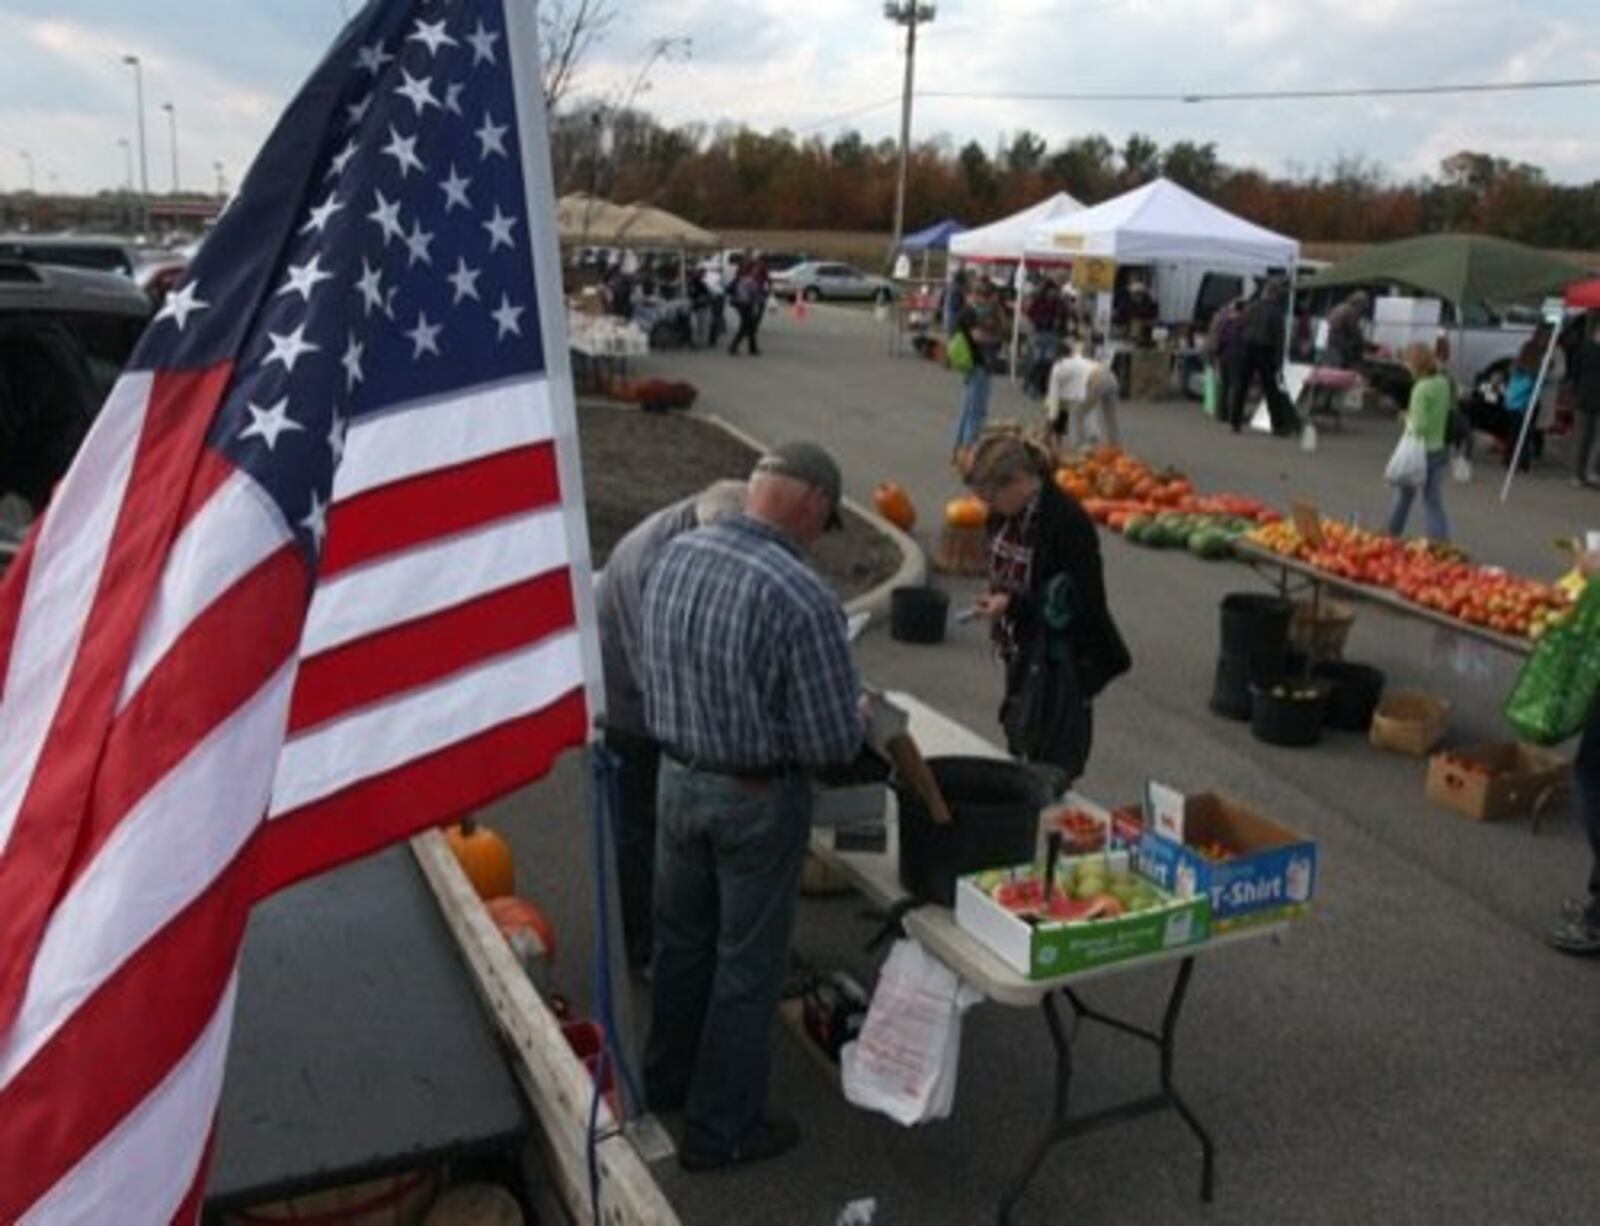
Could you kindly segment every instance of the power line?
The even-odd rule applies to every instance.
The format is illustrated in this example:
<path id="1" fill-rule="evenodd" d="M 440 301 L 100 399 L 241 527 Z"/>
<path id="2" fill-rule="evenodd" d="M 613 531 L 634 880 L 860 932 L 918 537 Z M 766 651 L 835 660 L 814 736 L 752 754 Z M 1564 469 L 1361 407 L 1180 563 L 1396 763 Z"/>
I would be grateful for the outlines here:
<path id="1" fill-rule="evenodd" d="M 1312 89 L 1163 93 L 1016 91 L 919 91 L 918 97 L 982 101 L 1166 102 L 1197 103 L 1208 102 L 1316 100 L 1548 91 L 1600 87 L 1600 76 L 1517 82 L 1489 82 Z"/>
<path id="2" fill-rule="evenodd" d="M 898 105 L 903 100 L 899 94 L 885 97 L 853 109 L 810 123 L 790 129 L 794 134 L 799 135 L 829 127 L 849 119 L 892 105 Z M 930 96 L 918 92 L 917 97 Z"/>

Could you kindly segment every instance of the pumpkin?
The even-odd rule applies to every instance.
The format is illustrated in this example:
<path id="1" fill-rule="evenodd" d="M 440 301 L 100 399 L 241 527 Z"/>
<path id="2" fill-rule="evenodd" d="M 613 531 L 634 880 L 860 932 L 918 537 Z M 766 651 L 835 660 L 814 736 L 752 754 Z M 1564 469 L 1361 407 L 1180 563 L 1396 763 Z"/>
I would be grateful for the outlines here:
<path id="1" fill-rule="evenodd" d="M 553 961 L 556 954 L 556 940 L 554 927 L 548 918 L 537 905 L 526 899 L 508 894 L 487 900 L 486 908 L 499 930 L 524 963 L 534 957 L 543 956 Z"/>
<path id="2" fill-rule="evenodd" d="M 459 864 L 480 898 L 487 900 L 513 894 L 515 890 L 514 862 L 510 847 L 499 834 L 480 825 L 469 816 L 446 831 L 447 841 Z"/>
<path id="3" fill-rule="evenodd" d="M 946 504 L 945 515 L 947 525 L 954 527 L 981 527 L 987 522 L 989 511 L 986 503 L 974 495 L 965 495 L 951 500 Z"/>
<path id="4" fill-rule="evenodd" d="M 915 508 L 909 496 L 903 487 L 893 482 L 883 482 L 876 486 L 874 493 L 874 503 L 879 513 L 892 524 L 903 531 L 911 531 L 916 519 Z"/>

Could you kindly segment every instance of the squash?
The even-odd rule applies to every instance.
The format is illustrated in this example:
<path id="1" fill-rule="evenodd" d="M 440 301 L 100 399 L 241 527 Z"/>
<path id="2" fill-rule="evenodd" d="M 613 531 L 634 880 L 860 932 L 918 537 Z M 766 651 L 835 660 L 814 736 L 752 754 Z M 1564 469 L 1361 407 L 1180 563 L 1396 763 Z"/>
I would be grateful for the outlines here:
<path id="1" fill-rule="evenodd" d="M 446 837 L 452 852 L 480 898 L 487 900 L 513 894 L 515 890 L 514 861 L 510 847 L 498 833 L 481 826 L 472 817 L 466 817 L 457 825 L 446 829 Z"/>
<path id="2" fill-rule="evenodd" d="M 874 503 L 879 513 L 887 520 L 901 530 L 909 532 L 914 525 L 916 518 L 915 508 L 909 496 L 903 487 L 893 482 L 883 482 L 876 486 L 874 492 Z"/>
<path id="3" fill-rule="evenodd" d="M 946 504 L 945 515 L 947 525 L 954 527 L 980 527 L 986 524 L 989 513 L 987 504 L 974 495 L 965 495 L 951 500 Z"/>

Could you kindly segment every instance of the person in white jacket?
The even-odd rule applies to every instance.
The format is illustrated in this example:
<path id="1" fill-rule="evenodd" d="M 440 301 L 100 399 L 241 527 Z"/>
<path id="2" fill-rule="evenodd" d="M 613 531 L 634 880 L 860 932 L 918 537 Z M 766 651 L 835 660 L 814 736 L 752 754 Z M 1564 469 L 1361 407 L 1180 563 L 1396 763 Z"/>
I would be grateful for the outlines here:
<path id="1" fill-rule="evenodd" d="M 1073 342 L 1065 356 L 1054 364 L 1050 374 L 1045 405 L 1046 415 L 1052 430 L 1057 436 L 1065 434 L 1072 449 L 1080 449 L 1085 441 L 1087 418 L 1092 414 L 1098 414 L 1095 433 L 1100 442 L 1114 446 L 1120 445 L 1116 413 L 1120 390 L 1115 374 L 1108 366 L 1086 356 L 1082 342 Z"/>

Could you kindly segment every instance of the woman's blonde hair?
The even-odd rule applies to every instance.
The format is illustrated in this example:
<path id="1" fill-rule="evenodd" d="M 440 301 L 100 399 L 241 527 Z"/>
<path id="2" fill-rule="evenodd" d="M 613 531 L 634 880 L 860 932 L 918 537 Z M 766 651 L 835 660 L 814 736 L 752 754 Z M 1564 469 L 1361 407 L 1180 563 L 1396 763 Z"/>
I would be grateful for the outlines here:
<path id="1" fill-rule="evenodd" d="M 1431 347 L 1421 342 L 1410 345 L 1406 353 L 1406 364 L 1416 379 L 1431 377 L 1437 374 L 1439 369 L 1437 357 Z"/>
<path id="2" fill-rule="evenodd" d="M 1050 456 L 1044 448 L 1018 434 L 1008 433 L 992 435 L 979 440 L 966 476 L 966 484 L 973 490 L 998 488 L 1008 484 L 1019 475 L 1026 474 L 1041 478 L 1048 476 L 1052 466 Z"/>

